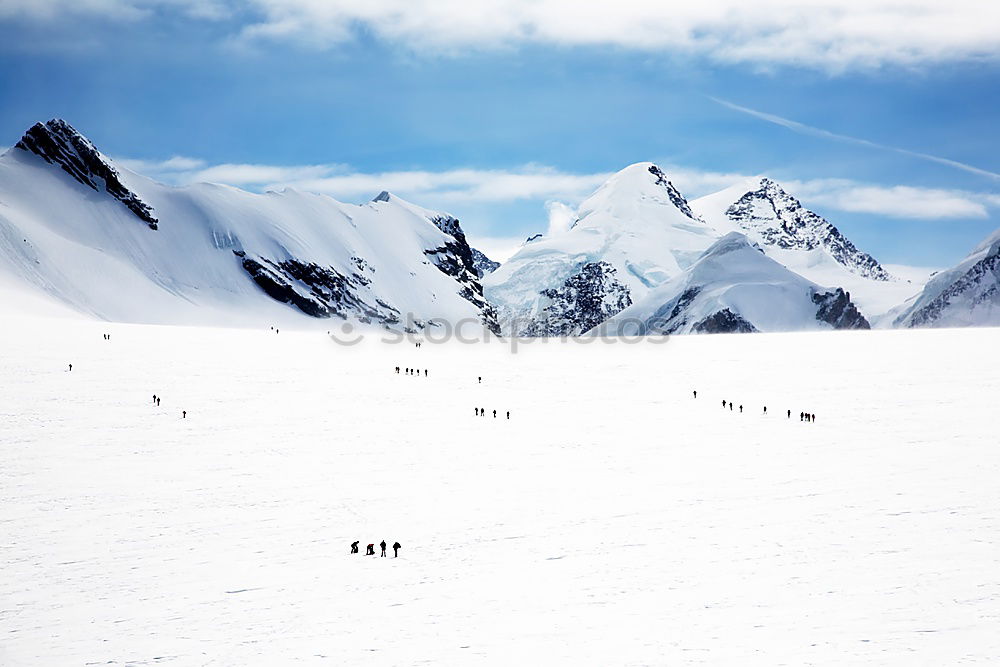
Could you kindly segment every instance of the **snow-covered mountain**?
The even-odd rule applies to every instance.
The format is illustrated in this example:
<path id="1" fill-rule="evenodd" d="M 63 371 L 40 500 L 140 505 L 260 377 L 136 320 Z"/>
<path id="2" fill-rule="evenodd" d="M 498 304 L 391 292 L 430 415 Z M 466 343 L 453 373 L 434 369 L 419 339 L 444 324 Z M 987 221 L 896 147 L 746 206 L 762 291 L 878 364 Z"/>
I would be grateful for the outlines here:
<path id="1" fill-rule="evenodd" d="M 657 166 L 647 162 L 632 165 L 615 174 L 578 208 L 576 222 L 564 233 L 530 239 L 502 266 L 483 280 L 487 296 L 497 307 L 505 332 L 532 335 L 551 333 L 581 333 L 601 319 L 606 319 L 691 265 L 718 236 L 692 209 L 684 197 Z"/>
<path id="2" fill-rule="evenodd" d="M 849 295 L 841 288 L 825 288 L 805 279 L 769 257 L 743 234 L 731 232 L 713 244 L 695 263 L 680 274 L 647 294 L 642 300 L 623 310 L 595 330 L 605 335 L 766 332 L 835 329 L 869 329 L 869 324 L 852 302 Z"/>
<path id="3" fill-rule="evenodd" d="M 903 304 L 894 315 L 894 326 L 905 327 L 1000 326 L 1000 228 L 973 250 L 965 259 L 952 269 L 938 273 L 927 283 L 923 291 Z"/>
<path id="4" fill-rule="evenodd" d="M 790 274 L 832 292 L 861 293 L 858 302 L 863 311 L 880 315 L 918 290 L 920 286 L 892 277 L 874 258 L 860 250 L 829 222 L 808 209 L 769 178 L 742 183 L 689 203 L 658 166 L 649 163 L 637 163 L 617 173 L 580 206 L 576 223 L 567 232 L 526 242 L 509 261 L 484 281 L 487 296 L 497 307 L 504 331 L 524 335 L 577 335 L 633 304 L 633 310 L 646 303 L 649 293 L 683 275 L 715 242 L 737 231 Z M 714 280 L 704 272 L 721 264 L 706 261 L 697 278 L 706 283 Z M 723 270 L 716 280 L 725 285 L 734 278 Z M 753 265 L 766 273 L 774 267 L 758 262 Z M 753 282 L 755 277 L 742 270 L 738 275 Z M 784 304 L 774 303 L 775 312 L 781 312 Z M 785 329 L 794 326 L 788 321 L 779 326 Z M 801 322 L 812 325 L 811 315 Z M 662 304 L 662 295 L 652 298 Z"/>
<path id="5" fill-rule="evenodd" d="M 745 234 L 769 256 L 793 271 L 818 284 L 839 286 L 850 292 L 860 308 L 874 320 L 920 290 L 922 284 L 894 276 L 871 255 L 859 249 L 835 226 L 818 214 L 807 209 L 778 183 L 768 178 L 760 178 L 738 183 L 721 191 L 692 201 L 692 208 L 721 235 L 733 231 Z"/>
<path id="6" fill-rule="evenodd" d="M 17 283 L 81 311 L 112 320 L 138 322 L 257 323 L 337 317 L 393 328 L 423 329 L 433 317 L 451 321 L 477 319 L 496 330 L 495 312 L 483 296 L 475 254 L 455 217 L 427 210 L 384 192 L 365 205 L 344 204 L 327 196 L 290 191 L 255 194 L 222 185 L 165 186 L 117 166 L 63 120 L 34 125 L 16 146 L 0 157 L 0 271 L 6 273 L 4 284 Z"/>
<path id="7" fill-rule="evenodd" d="M 873 280 L 888 281 L 892 276 L 870 255 L 861 251 L 834 226 L 816 213 L 807 209 L 772 179 L 764 178 L 733 199 L 733 195 L 744 189 L 742 184 L 696 201 L 694 206 L 714 225 L 722 231 L 731 224 L 763 247 L 772 247 L 783 250 L 808 251 L 820 251 L 827 254 L 831 259 L 853 273 Z"/>

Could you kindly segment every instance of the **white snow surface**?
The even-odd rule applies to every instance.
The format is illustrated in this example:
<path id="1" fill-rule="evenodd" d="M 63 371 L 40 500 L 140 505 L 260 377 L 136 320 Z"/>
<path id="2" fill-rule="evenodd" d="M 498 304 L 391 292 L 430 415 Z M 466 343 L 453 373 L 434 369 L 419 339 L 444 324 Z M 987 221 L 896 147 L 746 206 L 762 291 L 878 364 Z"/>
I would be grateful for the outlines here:
<path id="1" fill-rule="evenodd" d="M 0 664 L 7 666 L 108 664 L 235 665 L 316 664 L 846 665 L 995 664 L 1000 660 L 1000 500 L 995 411 L 1000 384 L 996 329 L 849 332 L 669 337 L 629 345 L 593 339 L 521 342 L 516 355 L 497 341 L 478 345 L 336 344 L 321 333 L 43 320 L 17 315 L 0 329 Z M 376 543 L 402 543 L 399 559 L 349 555 L 349 542 Z M 394 374 L 394 366 L 429 368 L 428 378 Z M 786 418 L 784 410 L 815 412 L 816 424 Z M 499 410 L 500 418 L 473 416 L 474 407 Z M 720 408 L 723 398 L 744 405 L 744 413 Z"/>
<path id="2" fill-rule="evenodd" d="M 33 154 L 14 148 L 0 157 L 0 279 L 19 291 L 48 295 L 55 302 L 102 319 L 123 322 L 260 326 L 263 322 L 329 329 L 329 321 L 310 318 L 291 306 L 273 301 L 245 272 L 233 249 L 280 262 L 292 258 L 332 268 L 346 275 L 359 271 L 371 280 L 371 296 L 424 320 L 437 317 L 452 321 L 478 318 L 477 308 L 457 294 L 462 287 L 428 261 L 423 250 L 441 247 L 451 239 L 428 218 L 432 213 L 394 197 L 359 205 L 341 203 L 328 196 L 289 190 L 256 194 L 213 183 L 171 188 L 116 166 L 124 183 L 148 204 L 161 222 L 155 232 L 118 201 L 85 186 Z M 370 268 L 360 271 L 352 257 L 364 259 Z"/>

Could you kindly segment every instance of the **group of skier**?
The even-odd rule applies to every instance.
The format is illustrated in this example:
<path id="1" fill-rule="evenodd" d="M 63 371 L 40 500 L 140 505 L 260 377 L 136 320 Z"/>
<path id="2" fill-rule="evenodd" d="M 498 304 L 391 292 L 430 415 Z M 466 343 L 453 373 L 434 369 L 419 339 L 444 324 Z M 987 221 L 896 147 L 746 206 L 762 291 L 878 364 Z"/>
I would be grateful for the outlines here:
<path id="1" fill-rule="evenodd" d="M 420 376 L 421 374 L 421 369 L 409 368 L 401 369 L 401 366 L 395 366 L 395 373 L 400 374 L 402 369 L 405 375 Z M 426 377 L 428 376 L 428 370 L 423 368 L 423 376 Z"/>
<path id="2" fill-rule="evenodd" d="M 475 415 L 482 417 L 486 415 L 487 413 L 486 409 L 482 408 L 475 408 Z M 493 414 L 493 418 L 497 418 L 497 410 L 494 409 L 492 412 Z M 506 419 L 510 420 L 510 411 L 506 411 Z"/>
<path id="3" fill-rule="evenodd" d="M 725 409 L 728 407 L 731 412 L 734 408 L 738 408 L 739 412 L 743 413 L 745 407 L 741 404 L 737 406 L 732 401 L 722 400 L 722 408 Z M 816 416 L 814 413 L 800 412 L 800 421 L 811 422 L 816 422 Z M 792 415 L 791 409 L 787 409 L 786 414 L 787 418 L 790 419 Z M 767 416 L 767 406 L 763 406 L 763 415 Z M 697 390 L 693 390 L 693 397 L 697 400 Z"/>
<path id="4" fill-rule="evenodd" d="M 381 549 L 381 557 L 386 557 L 387 543 L 383 539 L 379 545 Z M 368 544 L 365 556 L 366 555 L 375 555 L 375 544 Z M 359 553 L 358 546 L 360 541 L 356 541 L 351 544 L 351 554 Z M 398 557 L 398 552 L 401 547 L 400 543 L 397 541 L 392 546 L 394 553 L 394 557 Z"/>

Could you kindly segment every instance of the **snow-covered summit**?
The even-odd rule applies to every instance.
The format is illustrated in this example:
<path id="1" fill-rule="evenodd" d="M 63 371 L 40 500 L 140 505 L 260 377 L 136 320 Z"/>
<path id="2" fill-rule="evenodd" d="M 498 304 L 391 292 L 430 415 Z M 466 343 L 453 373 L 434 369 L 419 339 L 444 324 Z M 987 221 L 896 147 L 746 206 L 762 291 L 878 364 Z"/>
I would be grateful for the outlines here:
<path id="1" fill-rule="evenodd" d="M 574 224 L 566 231 L 532 240 L 524 245 L 496 271 L 484 279 L 487 296 L 497 305 L 502 321 L 508 322 L 508 330 L 536 329 L 531 322 L 540 316 L 569 323 L 576 317 L 572 311 L 553 313 L 552 293 L 566 294 L 568 286 L 573 294 L 585 292 L 594 303 L 630 303 L 689 266 L 718 237 L 713 229 L 696 215 L 685 198 L 658 166 L 647 161 L 628 166 L 612 176 L 578 207 Z M 582 283 L 592 278 L 601 284 L 584 289 Z M 605 287 L 613 292 L 613 298 L 605 299 L 609 294 L 600 293 Z"/>
<path id="2" fill-rule="evenodd" d="M 677 212 L 691 221 L 702 222 L 692 210 L 687 200 L 668 178 L 661 168 L 650 162 L 641 162 L 630 165 L 613 175 L 579 206 L 577 225 L 590 219 L 591 224 L 606 225 L 612 221 L 636 221 L 642 219 L 645 214 L 656 211 L 657 218 Z"/>
<path id="3" fill-rule="evenodd" d="M 705 217 L 725 231 L 728 222 L 763 246 L 771 246 L 777 249 L 807 251 L 822 250 L 838 263 L 857 275 L 873 280 L 886 281 L 891 279 L 889 273 L 870 255 L 861 251 L 833 225 L 821 216 L 805 208 L 800 201 L 783 189 L 777 182 L 765 177 L 734 198 L 734 187 L 698 201 L 697 205 L 705 210 Z"/>

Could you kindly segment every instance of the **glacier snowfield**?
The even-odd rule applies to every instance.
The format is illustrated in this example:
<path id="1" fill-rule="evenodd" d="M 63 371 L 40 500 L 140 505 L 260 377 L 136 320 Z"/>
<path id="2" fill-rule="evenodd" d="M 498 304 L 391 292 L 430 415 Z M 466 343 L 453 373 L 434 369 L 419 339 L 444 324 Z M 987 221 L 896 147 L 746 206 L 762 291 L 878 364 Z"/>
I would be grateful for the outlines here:
<path id="1" fill-rule="evenodd" d="M 590 339 L 503 344 L 335 344 L 322 332 L 212 329 L 7 317 L 0 339 L 0 665 L 558 664 L 909 665 L 1000 663 L 1000 364 L 997 329 L 849 332 L 683 337 L 625 345 Z M 348 554 L 350 542 L 376 543 L 402 543 L 399 559 Z M 396 365 L 429 370 L 427 378 L 394 374 Z M 723 399 L 744 405 L 744 414 L 720 407 Z M 498 411 L 498 418 L 473 416 L 475 407 Z M 814 425 L 798 421 L 802 410 L 817 414 Z"/>

